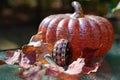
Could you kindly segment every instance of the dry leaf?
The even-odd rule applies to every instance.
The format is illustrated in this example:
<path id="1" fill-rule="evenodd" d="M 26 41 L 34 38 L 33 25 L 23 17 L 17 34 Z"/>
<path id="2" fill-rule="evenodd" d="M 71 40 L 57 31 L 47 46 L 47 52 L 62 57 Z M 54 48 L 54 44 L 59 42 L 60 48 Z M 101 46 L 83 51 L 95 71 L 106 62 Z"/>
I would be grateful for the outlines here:
<path id="1" fill-rule="evenodd" d="M 36 63 L 36 64 L 32 66 L 32 67 L 27 70 L 26 69 L 23 73 L 23 76 L 24 80 L 41 80 L 42 76 L 45 75 L 46 70 L 44 69 L 46 68 L 42 68 L 42 64 L 40 63 Z"/>
<path id="2" fill-rule="evenodd" d="M 46 74 L 50 76 L 56 77 L 57 76 L 61 73 L 65 71 L 64 70 L 63 67 L 58 66 L 54 65 L 48 65 L 47 67 Z"/>
<path id="3" fill-rule="evenodd" d="M 6 57 L 5 58 L 7 59 L 13 56 L 14 55 L 14 51 L 13 50 L 9 50 L 7 51 L 6 52 Z"/>
<path id="4" fill-rule="evenodd" d="M 85 61 L 84 60 L 86 59 L 82 58 L 78 58 L 77 60 L 70 64 L 68 68 L 65 72 L 65 73 L 70 74 L 74 74 L 72 75 L 79 74 L 81 73 L 83 68 L 85 64 Z"/>
<path id="5" fill-rule="evenodd" d="M 20 54 L 21 54 L 21 50 L 16 50 L 12 56 L 6 58 L 8 59 L 4 61 L 7 63 L 8 64 L 14 64 L 19 62 Z"/>
<path id="6" fill-rule="evenodd" d="M 4 61 L 0 60 L 0 65 L 6 64 Z"/>

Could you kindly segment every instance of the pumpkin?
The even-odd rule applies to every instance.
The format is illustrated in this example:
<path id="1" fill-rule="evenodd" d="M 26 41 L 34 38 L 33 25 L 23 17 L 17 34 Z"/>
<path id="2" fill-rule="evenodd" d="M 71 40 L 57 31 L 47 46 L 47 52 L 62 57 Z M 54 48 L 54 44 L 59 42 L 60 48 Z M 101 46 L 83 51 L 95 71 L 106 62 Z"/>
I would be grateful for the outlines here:
<path id="1" fill-rule="evenodd" d="M 69 44 L 69 46 L 68 46 L 72 54 L 72 58 L 71 59 L 72 61 L 75 60 L 80 57 L 87 58 L 95 58 L 103 56 L 109 51 L 112 45 L 114 36 L 113 35 L 113 28 L 111 23 L 106 19 L 102 17 L 93 15 L 84 15 L 83 12 L 81 5 L 77 2 L 75 1 L 71 3 L 73 4 L 72 5 L 75 9 L 75 11 L 72 15 L 71 13 L 67 14 L 59 14 L 51 15 L 47 17 L 41 22 L 39 26 L 38 33 L 32 37 L 31 41 L 36 41 L 40 39 L 44 42 L 49 44 L 51 48 L 51 50 L 53 50 L 55 43 L 59 40 L 64 39 L 68 40 Z"/>

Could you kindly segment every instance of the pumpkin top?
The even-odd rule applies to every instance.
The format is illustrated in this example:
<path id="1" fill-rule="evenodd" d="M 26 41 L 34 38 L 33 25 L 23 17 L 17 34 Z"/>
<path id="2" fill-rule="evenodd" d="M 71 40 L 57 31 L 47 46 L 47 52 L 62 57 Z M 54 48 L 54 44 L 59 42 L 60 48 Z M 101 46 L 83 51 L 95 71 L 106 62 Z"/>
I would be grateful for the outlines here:
<path id="1" fill-rule="evenodd" d="M 73 1 L 72 4 L 73 8 L 74 6 L 75 12 L 72 14 L 69 13 L 65 14 L 59 14 L 51 15 L 44 20 L 47 20 L 49 18 L 81 18 L 85 17 L 83 13 L 82 7 L 81 6 L 79 2 L 75 1 Z"/>
<path id="2" fill-rule="evenodd" d="M 79 2 L 75 1 L 73 1 L 72 4 L 73 8 L 74 6 L 75 11 L 73 15 L 72 16 L 76 18 L 83 17 L 84 17 L 83 11 L 81 6 Z"/>

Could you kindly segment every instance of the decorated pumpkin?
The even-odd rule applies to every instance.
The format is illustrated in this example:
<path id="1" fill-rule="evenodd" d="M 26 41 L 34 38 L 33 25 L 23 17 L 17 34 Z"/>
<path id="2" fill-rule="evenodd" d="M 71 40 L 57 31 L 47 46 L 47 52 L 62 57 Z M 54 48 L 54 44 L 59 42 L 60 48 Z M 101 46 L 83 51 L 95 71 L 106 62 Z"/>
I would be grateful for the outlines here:
<path id="1" fill-rule="evenodd" d="M 41 22 L 39 26 L 38 33 L 32 37 L 31 41 L 35 41 L 40 39 L 44 41 L 43 42 L 47 43 L 51 46 L 51 50 L 53 50 L 53 54 L 52 54 L 55 61 L 60 65 L 62 65 L 62 64 L 56 61 L 59 56 L 62 62 L 62 54 L 64 55 L 66 54 L 70 56 L 72 52 L 72 55 L 70 59 L 72 62 L 73 61 L 80 57 L 87 58 L 93 58 L 100 57 L 106 54 L 110 49 L 112 45 L 114 36 L 113 35 L 113 28 L 110 22 L 106 19 L 102 17 L 93 15 L 84 15 L 83 12 L 81 5 L 77 2 L 75 0 L 72 4 L 72 5 L 75 9 L 75 12 L 72 14 L 61 14 L 51 15 L 47 17 Z M 69 44 L 68 46 L 65 45 L 65 51 L 63 51 L 63 53 L 60 50 L 64 49 L 64 46 L 63 48 L 65 42 L 62 40 L 68 40 Z M 71 51 L 66 51 L 66 47 L 70 50 Z M 64 57 L 63 61 L 64 61 L 64 59 L 68 59 L 69 60 L 68 58 L 65 58 L 67 56 L 64 56 Z M 67 63 L 63 63 L 63 65 Z M 59 45 L 56 45 L 57 44 Z M 59 47 L 60 46 L 62 47 Z"/>

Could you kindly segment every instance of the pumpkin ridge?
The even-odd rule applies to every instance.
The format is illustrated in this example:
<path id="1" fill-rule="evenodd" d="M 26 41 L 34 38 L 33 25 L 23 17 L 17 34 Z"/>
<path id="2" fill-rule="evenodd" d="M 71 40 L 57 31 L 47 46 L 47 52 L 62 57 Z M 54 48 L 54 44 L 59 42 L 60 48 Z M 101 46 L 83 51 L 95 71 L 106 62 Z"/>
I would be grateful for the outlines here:
<path id="1" fill-rule="evenodd" d="M 109 45 L 110 37 L 109 33 L 110 35 L 109 28 L 106 24 L 107 23 L 104 23 L 104 20 L 102 23 L 105 24 L 105 27 L 107 31 L 107 36 L 108 36 L 106 45 Z M 106 49 L 109 49 L 109 47 L 106 47 Z"/>
<path id="2" fill-rule="evenodd" d="M 81 50 L 83 51 L 83 55 L 85 58 L 87 55 L 91 55 L 91 56 L 95 57 L 95 54 L 101 51 L 99 51 L 100 45 L 101 44 L 101 38 L 103 37 L 101 36 L 101 29 L 100 29 L 100 26 L 96 22 L 88 17 L 85 17 L 86 18 L 87 24 L 90 30 L 89 30 L 89 33 L 88 33 L 89 35 L 88 36 L 90 39 L 89 38 L 88 43 L 90 45 L 86 46 L 84 49 Z M 85 52 L 87 51 L 87 53 L 84 53 Z M 90 42 L 89 40 L 91 40 Z M 89 51 L 89 49 L 91 50 Z M 88 52 L 87 49 L 88 49 Z M 99 32 L 98 32 L 99 31 Z M 95 51 L 94 51 L 95 50 Z M 86 55 L 86 56 L 85 55 Z M 91 58 L 92 58 L 92 57 Z"/>
<path id="3" fill-rule="evenodd" d="M 98 53 L 95 54 L 98 56 L 99 56 L 105 54 L 106 54 L 106 52 L 110 49 L 107 47 L 102 45 L 108 45 L 109 43 L 109 34 L 108 36 L 109 33 L 107 28 L 105 24 L 107 23 L 104 23 L 104 22 L 103 18 L 96 16 L 90 16 L 95 18 L 90 18 L 93 19 L 100 27 L 101 32 L 103 32 L 104 31 L 104 33 L 105 34 L 101 34 L 102 38 L 101 40 L 102 40 L 100 47 L 100 49 Z M 103 28 L 104 26 L 104 29 L 103 31 Z M 107 30 L 105 32 L 104 30 Z M 100 52 L 101 50 L 102 52 L 103 53 Z M 105 35 L 106 33 L 106 37 Z M 103 36 L 104 36 L 104 37 L 103 38 Z M 106 40 L 105 41 L 105 39 L 106 39 Z M 98 54 L 99 54 L 100 55 L 98 55 Z"/>
<path id="4" fill-rule="evenodd" d="M 56 40 L 56 30 L 59 23 L 63 18 L 57 17 L 59 18 L 53 18 L 49 24 L 47 29 L 46 36 L 46 42 L 52 44 L 53 46 Z"/>
<path id="5" fill-rule="evenodd" d="M 105 55 L 106 52 L 107 54 L 107 51 L 111 48 L 109 46 L 111 46 L 110 39 L 110 31 L 109 30 L 110 26 L 106 25 L 108 22 L 103 22 L 107 20 L 100 17 L 96 17 L 99 18 L 98 20 L 103 23 L 101 24 L 104 25 L 105 29 L 107 32 L 106 31 L 107 36 L 107 40 L 105 44 L 105 45 L 109 45 L 108 46 L 108 47 L 103 46 L 102 49 L 103 50 L 105 51 L 103 51 Z M 101 27 L 103 27 L 102 25 Z M 104 48 L 105 48 L 106 49 L 104 49 Z M 100 54 L 99 53 L 99 55 L 100 55 Z"/>
<path id="6" fill-rule="evenodd" d="M 96 48 L 99 48 L 100 45 L 102 44 L 102 39 L 104 38 L 102 37 L 102 31 L 101 28 L 100 28 L 101 26 L 95 20 L 89 18 L 90 25 L 92 26 L 93 30 L 92 30 L 93 32 L 96 30 L 98 33 L 96 34 L 96 33 L 94 33 L 92 34 L 93 37 L 97 37 L 97 38 L 100 38 L 98 39 L 99 43 L 98 46 Z M 100 36 L 98 37 L 98 35 Z M 99 32 L 98 31 L 99 31 Z M 93 35 L 94 35 L 94 36 Z M 96 36 L 97 35 L 97 36 Z M 95 41 L 95 40 L 94 40 Z M 97 40 L 96 41 L 97 41 Z M 94 43 L 95 43 L 95 42 Z"/>
<path id="7" fill-rule="evenodd" d="M 38 33 L 39 35 L 39 32 L 42 36 L 43 42 L 46 42 L 46 34 L 48 26 L 52 19 L 52 18 L 47 17 L 47 18 L 44 19 L 39 26 Z"/>
<path id="8" fill-rule="evenodd" d="M 63 38 L 64 39 L 68 39 L 69 36 L 68 25 L 70 19 L 65 19 L 65 18 L 61 20 L 58 24 L 58 26 L 56 30 L 56 39 L 58 40 Z"/>
<path id="9" fill-rule="evenodd" d="M 84 47 L 82 49 L 89 46 L 88 43 L 89 39 L 88 41 L 89 32 L 88 34 L 89 30 L 89 26 L 86 24 L 88 24 L 88 20 L 87 22 L 86 18 L 79 18 L 79 22 L 80 30 L 80 37 L 82 41 L 81 43 L 85 43 L 83 45 Z"/>
<path id="10" fill-rule="evenodd" d="M 38 32 L 43 30 L 41 29 L 44 27 L 46 27 L 47 28 L 49 24 L 52 19 L 53 18 L 46 17 L 41 23 L 40 25 L 39 23 L 39 27 Z"/>
<path id="11" fill-rule="evenodd" d="M 99 46 L 100 50 L 99 48 L 99 51 L 96 52 L 95 57 L 99 56 L 103 56 L 101 55 L 106 54 L 106 51 L 108 51 L 106 45 L 106 43 L 107 45 L 109 41 L 108 40 L 108 34 L 109 34 L 107 29 L 105 25 L 100 21 L 100 19 L 95 18 L 99 16 L 94 16 L 94 20 L 100 29 L 101 35 L 101 39 L 100 37 L 101 43 Z M 103 29 L 104 27 L 104 31 Z M 101 51 L 102 51 L 102 52 L 101 53 Z"/>
<path id="12" fill-rule="evenodd" d="M 106 24 L 105 26 L 107 31 L 107 35 L 108 37 L 105 45 L 108 45 L 108 47 L 106 47 L 106 50 L 104 54 L 108 52 L 107 51 L 110 49 L 109 44 L 110 40 L 110 36 L 109 33 L 110 35 L 109 28 Z M 104 46 L 103 48 L 105 48 Z M 103 23 L 104 25 L 104 22 Z"/>
<path id="13" fill-rule="evenodd" d="M 113 28 L 112 28 L 112 24 L 107 19 L 102 18 L 105 21 L 103 22 L 107 27 L 110 32 L 111 35 L 113 35 Z M 113 42 L 113 40 L 109 40 Z M 110 25 L 108 26 L 108 25 Z M 110 26 L 110 27 L 109 27 Z M 113 36 L 112 37 L 113 37 Z M 110 38 L 111 39 L 111 38 Z"/>
<path id="14" fill-rule="evenodd" d="M 108 35 L 108 42 L 110 42 L 106 45 L 110 45 L 108 47 L 108 49 L 112 48 L 110 46 L 113 44 L 109 44 L 113 42 L 112 38 L 111 38 L 113 35 L 113 31 L 112 30 L 114 29 L 110 29 L 113 27 L 111 25 L 106 19 L 102 18 L 104 21 L 103 22 L 105 25 L 109 34 Z M 109 26 L 108 27 L 108 25 L 109 25 Z"/>
<path id="15" fill-rule="evenodd" d="M 79 23 L 78 19 L 75 19 L 71 18 L 68 23 L 69 39 L 68 37 L 68 39 L 70 42 L 70 48 L 72 52 L 73 53 L 76 55 L 73 55 L 73 58 L 76 58 L 77 56 L 81 56 L 80 52 L 79 52 L 81 48 L 80 41 L 81 43 L 80 37 L 80 33 L 79 35 L 80 31 Z"/>
<path id="16" fill-rule="evenodd" d="M 89 31 L 88 35 L 89 39 L 88 38 L 88 43 L 89 45 L 87 47 L 95 49 L 96 47 L 95 48 L 96 44 L 94 44 L 95 39 L 91 37 L 97 37 L 92 35 L 95 33 L 92 33 L 96 30 L 95 29 L 92 25 L 91 26 L 90 19 L 85 17 L 85 18 L 87 22 L 87 25 L 89 29 L 88 33 Z M 98 41 L 98 43 L 99 43 L 99 42 Z"/>

